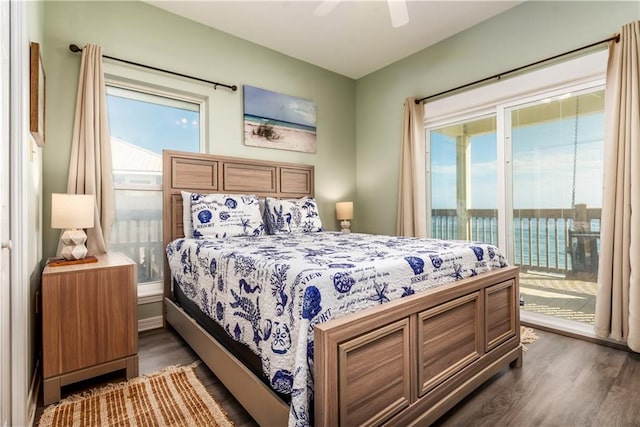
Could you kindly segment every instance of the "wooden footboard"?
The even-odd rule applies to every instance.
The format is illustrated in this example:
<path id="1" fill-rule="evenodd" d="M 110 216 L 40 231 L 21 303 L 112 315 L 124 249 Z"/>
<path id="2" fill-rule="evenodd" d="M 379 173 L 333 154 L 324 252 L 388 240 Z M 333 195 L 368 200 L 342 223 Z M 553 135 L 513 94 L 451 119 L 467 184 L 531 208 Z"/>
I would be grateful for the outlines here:
<path id="1" fill-rule="evenodd" d="M 314 375 L 315 425 L 353 426 L 430 424 L 479 385 L 507 364 L 521 365 L 522 350 L 520 344 L 518 290 L 518 268 L 509 266 L 499 272 L 478 276 L 331 321 L 316 325 Z"/>
<path id="2" fill-rule="evenodd" d="M 508 364 L 519 367 L 522 361 L 522 349 L 520 343 L 518 292 L 518 269 L 513 266 L 461 281 L 315 326 L 314 390 L 316 426 L 426 425 L 433 422 L 468 394 Z M 288 408 L 277 396 L 170 299 L 165 298 L 165 320 L 174 327 L 259 424 L 265 426 L 286 425 Z"/>

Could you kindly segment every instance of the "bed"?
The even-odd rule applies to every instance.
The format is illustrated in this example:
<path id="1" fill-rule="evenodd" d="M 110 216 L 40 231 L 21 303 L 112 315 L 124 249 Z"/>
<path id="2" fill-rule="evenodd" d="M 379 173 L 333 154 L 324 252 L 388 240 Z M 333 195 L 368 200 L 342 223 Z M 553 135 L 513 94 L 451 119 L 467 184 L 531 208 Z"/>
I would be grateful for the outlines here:
<path id="1" fill-rule="evenodd" d="M 507 365 L 521 367 L 522 349 L 519 336 L 518 271 L 516 267 L 506 266 L 436 287 L 408 293 L 402 297 L 333 318 L 312 323 L 311 329 L 313 350 L 307 367 L 312 373 L 313 409 L 309 415 L 295 413 L 297 393 L 289 401 L 261 375 L 259 367 L 251 366 L 250 353 L 234 347 L 224 335 L 235 335 L 232 326 L 217 332 L 209 327 L 207 319 L 200 319 L 184 294 L 190 294 L 173 288 L 168 259 L 165 257 L 165 321 L 180 334 L 260 425 L 270 426 L 291 425 L 425 425 L 434 421 L 478 386 Z M 164 244 L 174 252 L 196 254 L 204 260 L 203 246 L 210 246 L 214 252 L 225 250 L 221 241 L 206 243 L 184 239 L 182 191 L 203 193 L 254 194 L 261 198 L 268 197 L 291 199 L 314 195 L 314 166 L 168 151 L 163 154 L 164 173 L 163 198 Z M 307 255 L 316 261 L 328 253 L 338 259 L 330 264 L 339 269 L 326 274 L 333 279 L 340 278 L 349 254 L 348 243 L 366 237 L 328 233 L 323 235 L 323 245 L 337 244 L 329 250 L 324 246 Z M 424 261 L 405 257 L 405 270 L 413 277 L 421 276 Z M 372 237 L 387 250 L 397 243 L 399 238 Z M 239 280 L 247 296 L 256 289 L 257 282 Z M 306 318 L 322 316 L 322 310 L 306 305 Z M 328 263 L 317 262 L 309 276 L 320 275 Z M 382 279 L 370 286 L 383 301 Z M 256 248 L 264 246 L 266 237 L 256 239 Z M 378 268 L 382 268 L 381 262 L 362 258 Z M 339 279 L 337 285 L 350 287 L 353 283 Z M 463 277 L 454 265 L 453 270 L 459 279 Z M 290 248 L 298 245 L 282 238 Z M 346 248 L 344 253 L 337 253 L 340 246 Z M 203 265 L 213 265 L 207 257 Z M 176 273 L 176 284 L 182 280 Z M 233 293 L 235 299 L 242 290 Z M 490 252 L 476 246 L 478 251 Z"/>

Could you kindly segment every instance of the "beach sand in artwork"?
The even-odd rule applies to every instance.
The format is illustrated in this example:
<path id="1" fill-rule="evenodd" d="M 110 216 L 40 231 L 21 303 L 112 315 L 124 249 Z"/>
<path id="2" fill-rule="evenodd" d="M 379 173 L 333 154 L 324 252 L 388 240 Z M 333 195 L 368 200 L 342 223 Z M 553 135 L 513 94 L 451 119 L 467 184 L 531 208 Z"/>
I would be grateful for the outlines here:
<path id="1" fill-rule="evenodd" d="M 244 144 L 250 146 L 254 146 L 306 152 L 309 153 L 316 153 L 316 133 L 314 132 L 274 125 L 272 130 L 281 138 L 274 140 L 269 140 L 264 137 L 252 134 L 260 124 L 244 120 Z"/>

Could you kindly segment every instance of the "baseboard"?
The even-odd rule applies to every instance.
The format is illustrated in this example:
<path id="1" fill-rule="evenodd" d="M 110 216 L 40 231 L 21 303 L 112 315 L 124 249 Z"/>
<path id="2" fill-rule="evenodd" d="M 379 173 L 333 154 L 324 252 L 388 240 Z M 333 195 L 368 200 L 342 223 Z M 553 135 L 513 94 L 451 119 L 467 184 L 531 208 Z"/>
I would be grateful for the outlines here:
<path id="1" fill-rule="evenodd" d="M 155 316 L 142 319 L 138 320 L 138 332 L 140 332 L 163 327 L 163 316 Z"/>
<path id="2" fill-rule="evenodd" d="M 163 286 L 163 282 L 154 282 L 150 283 L 139 284 L 137 287 L 137 299 L 138 305 L 156 303 L 162 302 L 164 290 Z"/>
<path id="3" fill-rule="evenodd" d="M 28 425 L 34 426 L 37 420 L 35 419 L 37 407 L 39 392 L 41 385 L 41 378 L 39 374 L 39 367 L 40 361 L 39 358 L 36 362 L 33 372 L 30 386 L 28 399 L 27 404 L 27 415 Z"/>
<path id="4" fill-rule="evenodd" d="M 600 337 L 595 334 L 593 326 L 583 323 L 571 320 L 521 310 L 521 324 L 527 326 L 564 336 L 589 342 L 629 352 L 632 352 L 626 344 L 609 338 Z"/>

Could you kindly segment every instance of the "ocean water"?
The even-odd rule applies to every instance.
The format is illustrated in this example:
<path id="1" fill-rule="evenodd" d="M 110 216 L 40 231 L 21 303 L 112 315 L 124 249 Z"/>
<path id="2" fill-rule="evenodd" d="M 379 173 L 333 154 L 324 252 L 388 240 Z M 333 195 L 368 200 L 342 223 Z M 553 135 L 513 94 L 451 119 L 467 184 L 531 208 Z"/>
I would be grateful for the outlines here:
<path id="1" fill-rule="evenodd" d="M 523 266 L 528 266 L 537 270 L 563 271 L 571 269 L 571 254 L 567 240 L 568 231 L 572 226 L 572 220 L 558 219 L 525 219 L 515 218 L 513 223 L 514 245 L 514 263 Z M 471 240 L 498 245 L 498 226 L 496 218 L 485 218 L 479 219 L 473 218 L 471 225 Z M 438 217 L 432 219 L 432 234 L 435 238 L 448 239 L 459 239 L 457 231 L 457 217 L 452 217 Z M 600 220 L 592 220 L 590 225 L 592 231 L 600 231 Z"/>
<path id="2" fill-rule="evenodd" d="M 293 129 L 298 129 L 312 132 L 316 132 L 316 127 L 310 126 L 278 120 L 277 119 L 265 118 L 248 114 L 244 114 L 244 120 L 247 121 L 258 124 L 267 123 L 274 126 L 278 126 L 285 127 Z"/>

